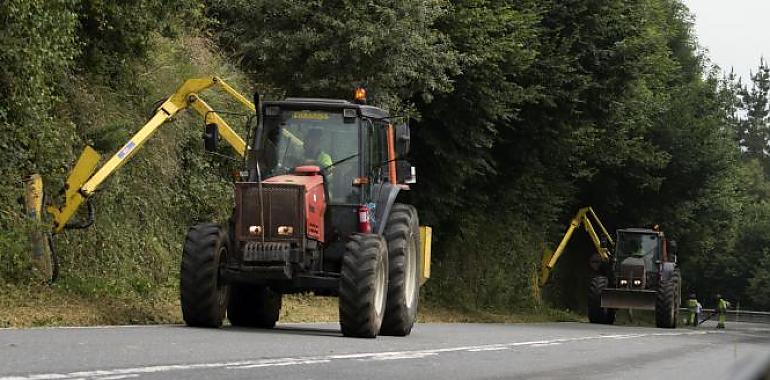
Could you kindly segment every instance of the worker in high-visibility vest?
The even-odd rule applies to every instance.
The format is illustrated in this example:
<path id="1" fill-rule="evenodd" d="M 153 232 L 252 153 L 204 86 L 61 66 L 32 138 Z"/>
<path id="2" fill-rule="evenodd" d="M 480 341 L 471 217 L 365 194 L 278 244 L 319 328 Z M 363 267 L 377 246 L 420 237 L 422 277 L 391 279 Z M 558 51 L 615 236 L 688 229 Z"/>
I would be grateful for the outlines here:
<path id="1" fill-rule="evenodd" d="M 322 149 L 321 141 L 323 137 L 323 130 L 319 128 L 309 129 L 304 142 L 305 152 L 307 156 L 306 164 L 313 164 L 318 166 L 322 169 L 330 169 L 333 162 L 331 155 L 330 155 Z"/>
<path id="2" fill-rule="evenodd" d="M 687 325 L 694 326 L 698 326 L 698 317 L 697 313 L 698 303 L 695 292 L 690 292 L 687 302 L 688 313 L 689 311 Z"/>
<path id="3" fill-rule="evenodd" d="M 721 329 L 725 328 L 726 314 L 727 308 L 730 307 L 730 303 L 722 298 L 721 294 L 717 294 L 716 298 L 717 300 L 716 311 L 718 316 L 718 320 L 717 329 Z"/>

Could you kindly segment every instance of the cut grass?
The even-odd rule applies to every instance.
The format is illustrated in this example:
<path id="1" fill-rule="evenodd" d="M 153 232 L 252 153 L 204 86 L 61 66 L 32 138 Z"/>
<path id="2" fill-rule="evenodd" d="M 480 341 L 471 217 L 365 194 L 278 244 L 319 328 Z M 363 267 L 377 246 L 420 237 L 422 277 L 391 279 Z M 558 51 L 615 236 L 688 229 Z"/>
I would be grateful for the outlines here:
<path id="1" fill-rule="evenodd" d="M 144 324 L 165 324 L 182 323 L 178 299 L 175 295 L 169 294 L 161 298 L 152 299 L 133 297 L 102 297 L 94 298 L 85 296 L 56 287 L 40 286 L 30 286 L 22 287 L 6 285 L 0 287 L 0 327 L 75 326 Z M 570 321 L 578 321 L 582 318 L 569 312 L 549 309 L 534 310 L 530 312 L 510 312 L 483 310 L 463 310 L 427 303 L 421 308 L 418 320 L 424 323 L 524 323 Z M 285 295 L 280 320 L 282 322 L 338 322 L 338 308 L 337 299 L 332 297 L 318 297 L 305 294 Z"/>

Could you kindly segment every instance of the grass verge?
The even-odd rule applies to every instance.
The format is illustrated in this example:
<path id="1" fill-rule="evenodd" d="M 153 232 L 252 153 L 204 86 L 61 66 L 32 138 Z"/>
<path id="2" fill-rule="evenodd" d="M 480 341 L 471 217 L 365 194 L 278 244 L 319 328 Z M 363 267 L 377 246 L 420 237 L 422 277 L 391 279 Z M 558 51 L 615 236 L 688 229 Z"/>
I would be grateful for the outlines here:
<path id="1" fill-rule="evenodd" d="M 122 297 L 88 297 L 53 286 L 20 286 L 5 285 L 0 287 L 0 327 L 77 326 L 182 323 L 178 298 L 172 294 L 154 298 Z M 578 321 L 582 318 L 570 312 L 550 309 L 541 309 L 528 312 L 519 311 L 509 312 L 498 310 L 475 310 L 451 308 L 426 302 L 420 309 L 419 321 L 425 323 L 525 323 L 571 321 Z M 285 296 L 280 322 L 338 322 L 337 298 L 317 297 L 311 295 L 300 294 Z"/>

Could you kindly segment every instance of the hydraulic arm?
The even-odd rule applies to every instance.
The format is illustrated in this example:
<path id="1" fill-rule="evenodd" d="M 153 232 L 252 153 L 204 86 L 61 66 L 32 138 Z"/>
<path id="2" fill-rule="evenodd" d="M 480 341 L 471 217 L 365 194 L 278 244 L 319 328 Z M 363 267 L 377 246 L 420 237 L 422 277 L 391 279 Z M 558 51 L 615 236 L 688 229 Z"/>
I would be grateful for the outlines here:
<path id="1" fill-rule="evenodd" d="M 604 263 L 610 260 L 611 251 L 602 241 L 594 225 L 598 226 L 599 230 L 609 246 L 614 246 L 614 242 L 611 236 L 591 207 L 586 207 L 579 210 L 577 214 L 572 219 L 568 228 L 555 251 L 545 250 L 541 264 L 539 280 L 539 285 L 542 286 L 546 284 L 552 270 L 565 250 L 576 229 L 582 226 L 590 237 L 595 248 L 600 258 Z"/>
<path id="2" fill-rule="evenodd" d="M 212 109 L 198 94 L 216 86 L 255 115 L 255 105 L 218 77 L 208 77 L 187 80 L 155 110 L 151 117 L 132 138 L 105 162 L 100 166 L 101 155 L 89 146 L 85 147 L 71 171 L 60 194 L 64 198 L 58 205 L 45 196 L 42 178 L 39 174 L 33 174 L 26 180 L 25 199 L 25 211 L 29 218 L 39 224 L 50 223 L 52 229 L 47 232 L 36 232 L 31 236 L 32 248 L 32 262 L 48 281 L 54 281 L 58 273 L 58 262 L 53 243 L 53 234 L 60 233 L 66 228 L 84 228 L 89 226 L 93 219 L 93 208 L 88 200 L 106 179 L 136 154 L 161 126 L 170 121 L 180 112 L 188 108 L 192 109 L 202 116 L 208 133 L 209 127 L 216 131 L 240 156 L 245 156 L 247 149 L 246 143 L 217 112 Z M 71 222 L 79 208 L 84 202 L 88 203 L 88 221 L 76 223 Z"/>
<path id="3" fill-rule="evenodd" d="M 212 87 L 218 87 L 254 114 L 255 105 L 218 77 L 189 79 L 173 94 L 159 106 L 150 119 L 126 144 L 99 168 L 97 168 L 101 156 L 92 148 L 88 146 L 84 149 L 66 181 L 64 189 L 64 203 L 60 205 L 49 205 L 46 210 L 53 217 L 53 233 L 60 233 L 76 213 L 81 204 L 91 196 L 107 178 L 125 164 L 153 135 L 160 127 L 186 108 L 191 108 L 203 117 L 207 125 L 215 124 L 221 137 L 230 144 L 240 156 L 244 156 L 246 151 L 246 142 L 197 94 Z"/>

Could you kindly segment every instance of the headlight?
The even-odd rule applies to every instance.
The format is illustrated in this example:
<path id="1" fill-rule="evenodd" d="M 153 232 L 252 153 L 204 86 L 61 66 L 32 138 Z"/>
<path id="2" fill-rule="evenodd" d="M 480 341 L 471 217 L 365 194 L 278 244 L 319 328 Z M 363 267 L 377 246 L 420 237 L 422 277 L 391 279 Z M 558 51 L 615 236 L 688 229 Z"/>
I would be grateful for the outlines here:
<path id="1" fill-rule="evenodd" d="M 620 285 L 622 286 L 626 286 L 628 284 L 628 280 L 622 279 L 620 281 Z"/>
<path id="2" fill-rule="evenodd" d="M 636 286 L 640 286 L 642 282 L 641 280 L 637 279 L 638 280 L 633 280 L 633 285 Z"/>

